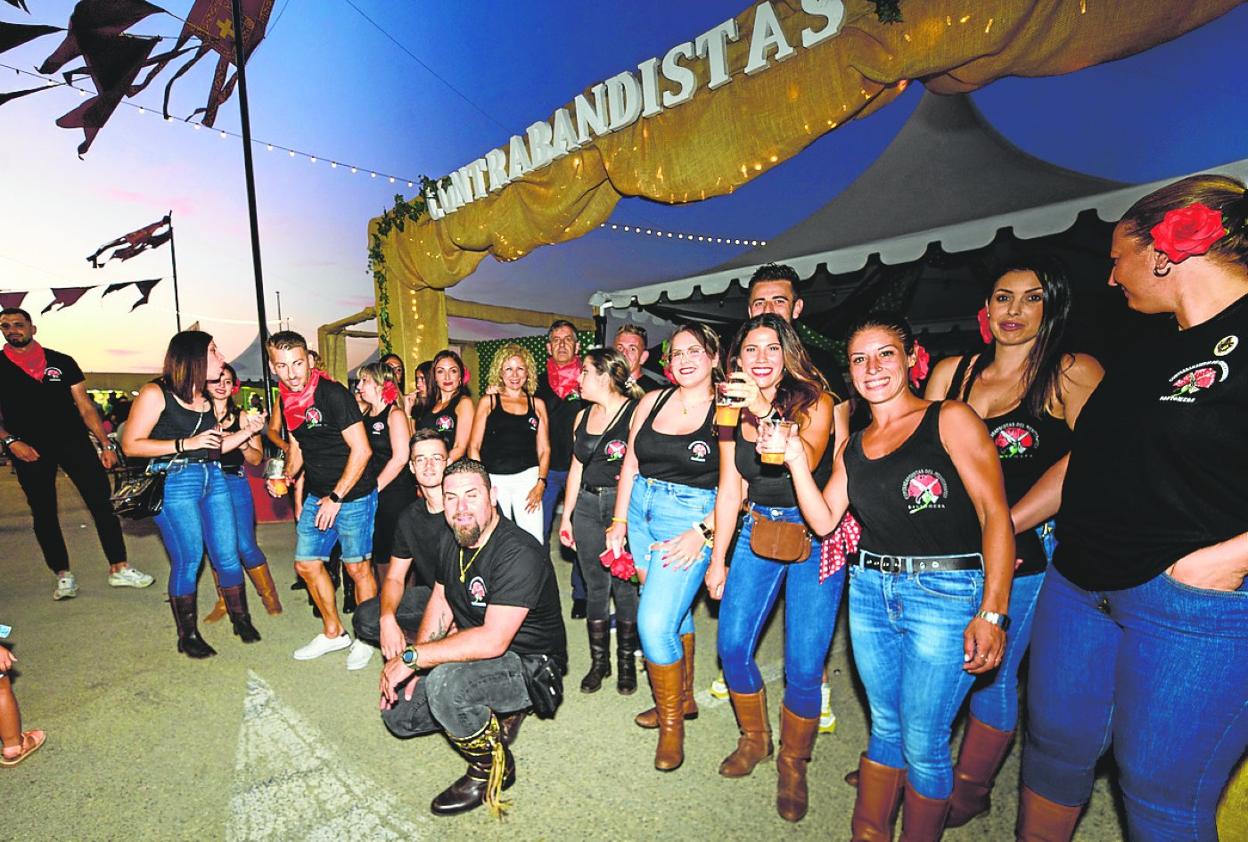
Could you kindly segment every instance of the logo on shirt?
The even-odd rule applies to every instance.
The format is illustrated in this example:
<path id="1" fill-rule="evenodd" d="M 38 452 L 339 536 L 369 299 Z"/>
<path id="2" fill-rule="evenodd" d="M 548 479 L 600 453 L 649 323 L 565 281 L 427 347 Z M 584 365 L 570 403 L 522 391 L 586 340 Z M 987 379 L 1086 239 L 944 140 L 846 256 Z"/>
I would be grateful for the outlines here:
<path id="1" fill-rule="evenodd" d="M 528 421 L 528 425 L 531 431 L 536 432 L 539 425 L 539 421 L 537 417 L 533 416 L 529 416 Z"/>
<path id="2" fill-rule="evenodd" d="M 453 424 L 453 419 L 447 415 L 440 415 L 435 421 L 435 429 L 438 433 L 451 431 Z"/>
<path id="3" fill-rule="evenodd" d="M 627 451 L 627 445 L 625 441 L 616 439 L 608 442 L 604 448 L 605 457 L 608 462 L 618 461 L 623 459 Z"/>
<path id="4" fill-rule="evenodd" d="M 475 576 L 468 584 L 468 592 L 472 599 L 470 604 L 475 607 L 486 608 L 486 602 L 487 590 L 483 579 L 479 576 Z"/>
<path id="5" fill-rule="evenodd" d="M 320 410 L 315 407 L 310 407 L 305 414 L 305 424 L 311 428 L 319 426 L 323 423 L 323 416 Z"/>
<path id="6" fill-rule="evenodd" d="M 1039 443 L 1039 433 L 1029 425 L 1018 423 L 1008 423 L 999 426 L 991 432 L 991 437 L 998 450 L 999 459 L 1013 459 L 1030 457 Z"/>
<path id="7" fill-rule="evenodd" d="M 373 433 L 381 433 L 385 431 L 385 422 L 381 421 L 375 421 L 372 426 Z"/>
<path id="8" fill-rule="evenodd" d="M 1207 390 L 1226 379 L 1229 374 L 1229 368 L 1224 361 L 1217 360 L 1199 363 L 1180 370 L 1170 380 L 1170 394 L 1160 396 L 1158 400 L 1188 403 L 1195 402 L 1197 394 Z"/>
<path id="9" fill-rule="evenodd" d="M 710 454 L 711 450 L 709 444 L 702 440 L 696 440 L 688 445 L 688 450 L 690 453 L 690 460 L 694 462 L 705 463 Z"/>
<path id="10" fill-rule="evenodd" d="M 928 469 L 921 469 L 908 474 L 902 485 L 902 493 L 907 502 L 908 513 L 912 515 L 927 509 L 944 509 L 944 501 L 948 496 L 947 484 L 943 475 L 936 471 Z"/>
<path id="11" fill-rule="evenodd" d="M 61 382 L 63 374 L 62 370 L 56 367 L 49 366 L 45 369 L 43 381 L 48 382 Z"/>
<path id="12" fill-rule="evenodd" d="M 1232 352 L 1237 346 L 1239 341 L 1237 335 L 1228 335 L 1219 340 L 1215 346 L 1213 352 L 1215 356 L 1222 357 Z"/>

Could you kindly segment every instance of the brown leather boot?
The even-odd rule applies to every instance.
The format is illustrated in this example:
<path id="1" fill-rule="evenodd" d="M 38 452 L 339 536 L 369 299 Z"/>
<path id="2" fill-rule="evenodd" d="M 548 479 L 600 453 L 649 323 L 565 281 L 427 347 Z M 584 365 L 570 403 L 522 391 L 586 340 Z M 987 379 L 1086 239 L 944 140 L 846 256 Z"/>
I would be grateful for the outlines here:
<path id="1" fill-rule="evenodd" d="M 864 754 L 860 757 L 858 773 L 858 790 L 851 823 L 852 842 L 892 842 L 893 838 L 897 811 L 901 801 L 906 770 L 876 763 L 870 760 Z"/>
<path id="2" fill-rule="evenodd" d="M 1022 842 L 1070 842 L 1084 805 L 1068 806 L 1051 801 L 1022 786 L 1021 791 L 1017 841 Z"/>
<path id="3" fill-rule="evenodd" d="M 452 815 L 472 810 L 484 804 L 496 818 L 501 818 L 509 805 L 501 799 L 501 792 L 509 788 L 515 781 L 515 763 L 510 751 L 502 742 L 500 724 L 495 714 L 491 713 L 489 720 L 477 734 L 465 738 L 447 737 L 459 752 L 470 763 L 465 774 L 431 801 L 431 811 L 438 815 Z"/>
<path id="4" fill-rule="evenodd" d="M 683 655 L 681 660 L 684 665 L 685 673 L 683 692 L 683 719 L 688 720 L 697 720 L 699 713 L 693 692 L 694 672 L 695 635 L 691 634 L 681 635 Z M 634 721 L 637 726 L 648 729 L 659 728 L 657 711 L 654 707 L 637 715 Z"/>
<path id="5" fill-rule="evenodd" d="M 773 755 L 773 744 L 767 709 L 765 689 L 752 694 L 741 694 L 730 691 L 730 696 L 739 727 L 740 735 L 737 747 L 720 765 L 719 772 L 723 777 L 736 778 L 748 776 L 759 762 Z"/>
<path id="6" fill-rule="evenodd" d="M 271 572 L 266 562 L 253 568 L 246 568 L 246 572 L 261 599 L 266 611 L 270 615 L 280 615 L 283 610 Z"/>
<path id="7" fill-rule="evenodd" d="M 899 842 L 940 842 L 950 804 L 949 799 L 934 799 L 921 796 L 907 783 L 904 788 L 902 831 Z"/>
<path id="8" fill-rule="evenodd" d="M 965 731 L 963 741 L 954 773 L 954 786 L 950 801 L 950 810 L 946 823 L 946 827 L 959 827 L 989 810 L 991 792 L 994 780 L 1010 750 L 1014 732 L 999 731 L 970 716 Z"/>
<path id="9" fill-rule="evenodd" d="M 227 610 L 224 598 L 221 593 L 221 587 L 216 569 L 208 565 L 212 575 L 218 596 L 218 600 L 214 606 L 204 618 L 204 623 L 215 623 L 221 620 L 226 614 Z"/>
<path id="10" fill-rule="evenodd" d="M 184 596 L 170 596 L 169 600 L 174 618 L 178 636 L 177 651 L 185 654 L 192 659 L 206 658 L 217 654 L 214 649 L 199 636 L 197 625 L 197 595 L 192 593 Z"/>
<path id="11" fill-rule="evenodd" d="M 809 718 L 800 717 L 781 705 L 781 745 L 776 759 L 778 775 L 776 804 L 779 815 L 786 820 L 792 822 L 800 821 L 806 814 L 808 806 L 808 796 L 806 778 L 806 769 L 818 729 L 819 717 Z"/>
<path id="12" fill-rule="evenodd" d="M 655 758 L 655 768 L 661 771 L 671 771 L 677 769 L 683 762 L 684 719 L 682 713 L 682 704 L 684 673 L 682 660 L 668 665 L 659 665 L 647 660 L 647 672 L 655 699 L 658 721 L 659 738 Z"/>
<path id="13" fill-rule="evenodd" d="M 231 620 L 234 633 L 245 643 L 252 643 L 261 641 L 261 636 L 252 624 L 247 604 L 244 586 L 241 582 L 238 586 L 220 588 L 220 593 L 227 606 L 227 610 Z"/>

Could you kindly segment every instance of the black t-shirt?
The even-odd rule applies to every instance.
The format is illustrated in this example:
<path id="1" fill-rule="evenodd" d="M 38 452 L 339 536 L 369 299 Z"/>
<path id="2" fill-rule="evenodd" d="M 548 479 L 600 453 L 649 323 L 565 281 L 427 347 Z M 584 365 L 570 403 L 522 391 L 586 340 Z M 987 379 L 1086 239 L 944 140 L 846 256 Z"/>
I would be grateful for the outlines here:
<path id="1" fill-rule="evenodd" d="M 587 405 L 580 397 L 576 389 L 569 393 L 566 398 L 559 398 L 549 385 L 548 376 L 543 374 L 538 377 L 539 384 L 534 396 L 544 401 L 549 422 L 549 430 L 550 456 L 549 469 L 555 471 L 568 471 L 571 463 L 573 444 L 573 430 L 577 413 Z"/>
<path id="2" fill-rule="evenodd" d="M 1087 590 L 1114 590 L 1133 587 L 1153 579 L 1182 556 L 1248 531 L 1248 510 L 1241 488 L 1248 469 L 1248 296 L 1244 296 L 1207 322 L 1139 346 L 1108 372 L 1083 409 L 1077 423 L 1057 521 L 1058 547 L 1053 563 L 1062 575 Z"/>
<path id="3" fill-rule="evenodd" d="M 394 557 L 412 559 L 411 576 L 412 585 L 423 585 L 431 588 L 435 582 L 440 559 L 455 553 L 453 535 L 442 512 L 430 513 L 425 500 L 418 499 L 403 511 L 396 522 L 394 538 L 391 552 Z"/>
<path id="4" fill-rule="evenodd" d="M 485 545 L 477 550 L 459 547 L 453 537 L 442 544 L 436 580 L 442 583 L 457 626 L 460 630 L 483 626 L 488 605 L 527 607 L 529 611 L 507 650 L 520 655 L 546 654 L 558 661 L 563 669 L 567 668 L 566 636 L 560 609 L 558 586 L 550 559 L 539 542 L 511 521 L 496 514 L 497 526 Z M 466 568 L 461 582 L 461 563 Z"/>
<path id="5" fill-rule="evenodd" d="M 355 424 L 362 423 L 363 417 L 354 398 L 343 385 L 322 378 L 317 384 L 312 406 L 307 409 L 304 423 L 291 432 L 302 450 L 306 479 L 305 486 L 307 494 L 312 497 L 323 497 L 333 490 L 347 465 L 350 449 L 342 435 L 343 431 Z M 364 497 L 376 488 L 376 473 L 370 464 L 365 469 L 359 480 L 342 499 L 348 501 Z"/>
<path id="6" fill-rule="evenodd" d="M 88 431 L 72 398 L 71 387 L 84 381 L 84 374 L 71 356 L 45 348 L 46 366 L 41 380 L 34 379 L 0 352 L 0 412 L 5 430 L 40 450 L 49 448 L 64 449 L 72 444 L 81 446 L 81 439 Z"/>
<path id="7" fill-rule="evenodd" d="M 637 402 L 630 400 L 621 406 L 616 417 L 607 420 L 609 426 L 596 436 L 588 432 L 588 422 L 590 410 L 586 411 L 574 435 L 574 454 L 583 465 L 582 486 L 594 489 L 614 486 L 618 480 L 627 448 L 630 426 Z"/>

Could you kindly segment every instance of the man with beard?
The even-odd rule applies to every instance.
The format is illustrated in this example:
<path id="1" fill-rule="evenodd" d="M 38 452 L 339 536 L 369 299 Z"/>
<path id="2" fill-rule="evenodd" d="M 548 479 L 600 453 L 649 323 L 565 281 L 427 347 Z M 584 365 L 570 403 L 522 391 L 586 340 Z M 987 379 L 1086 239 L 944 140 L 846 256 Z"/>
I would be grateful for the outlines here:
<path id="1" fill-rule="evenodd" d="M 486 804 L 496 816 L 501 813 L 500 792 L 515 783 L 515 764 L 509 748 L 525 710 L 540 704 L 539 713 L 552 714 L 561 694 L 561 676 L 567 665 L 566 640 L 552 564 L 537 541 L 496 510 L 496 492 L 482 463 L 463 458 L 446 469 L 441 492 L 445 516 L 453 531 L 445 535 L 438 549 L 435 584 L 414 643 L 387 662 L 380 681 L 382 719 L 392 733 L 404 738 L 442 730 L 469 764 L 468 772 L 434 799 L 430 809 L 441 816 L 463 812 Z"/>
<path id="2" fill-rule="evenodd" d="M 549 422 L 550 461 L 543 491 L 543 533 L 546 552 L 550 552 L 550 536 L 556 505 L 562 500 L 572 457 L 573 429 L 577 413 L 584 406 L 579 395 L 579 379 L 581 368 L 580 351 L 575 326 L 566 320 L 557 320 L 551 324 L 547 334 L 548 358 L 546 376 L 538 376 L 538 385 L 535 396 L 545 401 Z M 586 590 L 578 562 L 573 560 L 571 580 L 573 602 L 571 612 L 572 620 L 586 617 Z"/>
<path id="3" fill-rule="evenodd" d="M 62 468 L 77 488 L 92 517 L 109 566 L 109 586 L 143 588 L 152 585 L 153 577 L 128 565 L 122 531 L 110 503 L 111 492 L 106 471 L 119 463 L 117 448 L 106 435 L 96 406 L 87 393 L 83 373 L 72 357 L 41 346 L 35 339 L 36 328 L 29 314 L 18 307 L 0 310 L 0 330 L 6 339 L 0 361 L 0 439 L 13 460 L 14 467 L 32 512 L 35 535 L 48 566 L 57 578 L 54 600 L 76 597 L 77 585 L 59 522 L 56 486 L 57 468 Z M 87 437 L 88 429 L 102 447 L 98 455 Z"/>
<path id="4" fill-rule="evenodd" d="M 410 466 L 421 492 L 421 497 L 404 510 L 397 523 L 389 566 L 378 597 L 361 603 L 354 614 L 353 625 L 357 639 L 380 648 L 385 659 L 399 655 L 410 640 L 415 640 L 435 579 L 436 551 L 449 531 L 443 511 L 442 484 L 448 453 L 446 443 L 435 429 L 418 429 L 410 439 Z M 408 584 L 409 571 L 413 580 Z"/>

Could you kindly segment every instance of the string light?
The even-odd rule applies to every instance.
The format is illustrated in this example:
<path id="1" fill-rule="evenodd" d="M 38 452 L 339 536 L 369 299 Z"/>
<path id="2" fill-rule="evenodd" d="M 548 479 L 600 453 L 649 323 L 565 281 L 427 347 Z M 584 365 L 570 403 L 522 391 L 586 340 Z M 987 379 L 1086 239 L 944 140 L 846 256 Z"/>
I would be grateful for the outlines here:
<path id="1" fill-rule="evenodd" d="M 643 234 L 660 238 L 684 240 L 711 243 L 734 245 L 743 245 L 756 247 L 767 245 L 767 240 L 718 237 L 707 234 L 668 231 L 652 228 L 643 228 L 637 225 L 618 223 L 600 223 L 599 228 L 626 233 Z"/>

